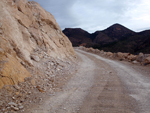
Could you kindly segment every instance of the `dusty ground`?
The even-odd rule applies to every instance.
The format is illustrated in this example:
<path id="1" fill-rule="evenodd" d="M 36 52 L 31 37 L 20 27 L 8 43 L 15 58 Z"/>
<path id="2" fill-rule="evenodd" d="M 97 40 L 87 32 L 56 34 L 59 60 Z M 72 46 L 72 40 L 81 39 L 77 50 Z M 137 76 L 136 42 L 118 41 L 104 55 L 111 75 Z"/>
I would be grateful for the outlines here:
<path id="1" fill-rule="evenodd" d="M 38 105 L 32 106 L 32 108 L 28 108 L 24 113 L 149 113 L 150 109 L 149 107 L 150 103 L 149 99 L 150 85 L 150 73 L 149 67 L 145 67 L 133 65 L 129 63 L 120 61 L 115 61 L 103 58 L 97 55 L 85 52 L 80 50 L 76 50 L 76 54 L 78 55 L 79 61 L 79 68 L 76 74 L 63 86 L 61 91 L 56 92 L 54 96 L 45 97 L 45 101 L 44 101 Z"/>
<path id="2" fill-rule="evenodd" d="M 46 99 L 48 99 L 44 97 L 55 95 L 55 92 L 62 90 L 62 86 L 73 76 L 76 71 L 76 67 L 75 58 L 73 61 L 66 59 L 68 60 L 63 60 L 55 59 L 47 57 L 48 58 L 44 58 L 40 65 L 38 63 L 37 68 L 27 68 L 32 75 L 32 77 L 27 78 L 26 77 L 24 82 L 20 83 L 17 85 L 7 85 L 3 88 L 0 91 L 0 113 L 8 113 L 25 112 L 31 105 L 31 107 L 42 103 Z"/>
<path id="3" fill-rule="evenodd" d="M 150 106 L 150 95 L 149 97 L 150 89 L 150 66 L 143 66 L 132 64 L 128 62 L 124 61 L 110 60 L 94 54 L 85 52 L 81 50 L 75 49 L 76 53 L 78 57 L 78 68 L 74 73 L 73 70 L 77 69 L 70 65 L 70 70 L 65 72 L 60 76 L 56 76 L 53 88 L 53 92 L 49 91 L 47 88 L 45 93 L 39 92 L 36 87 L 31 90 L 30 89 L 25 92 L 30 92 L 25 95 L 25 100 L 22 104 L 24 108 L 21 110 L 14 112 L 13 110 L 9 111 L 9 109 L 5 110 L 5 113 L 16 113 L 16 112 L 21 113 L 149 113 L 150 109 L 149 104 Z M 8 96 L 6 95 L 9 101 L 8 102 L 12 101 L 16 103 L 20 101 L 18 96 L 10 97 L 10 98 L 14 100 L 9 100 Z M 3 113 L 4 108 L 0 110 Z M 48 84 L 46 82 L 42 84 Z M 36 100 L 33 99 L 36 98 Z"/>

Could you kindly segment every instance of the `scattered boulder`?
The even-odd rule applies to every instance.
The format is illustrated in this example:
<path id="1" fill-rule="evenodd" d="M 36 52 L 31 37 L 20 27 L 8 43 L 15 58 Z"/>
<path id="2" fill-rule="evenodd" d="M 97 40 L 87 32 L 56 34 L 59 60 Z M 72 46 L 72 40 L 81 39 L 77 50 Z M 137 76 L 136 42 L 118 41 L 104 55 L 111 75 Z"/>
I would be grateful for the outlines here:
<path id="1" fill-rule="evenodd" d="M 18 107 L 11 106 L 12 109 L 16 111 L 20 110 L 19 109 Z"/>
<path id="2" fill-rule="evenodd" d="M 24 108 L 25 107 L 21 105 L 20 107 L 19 105 L 19 108 L 20 110 Z"/>
<path id="3" fill-rule="evenodd" d="M 145 57 L 144 63 L 149 64 L 150 64 L 150 56 L 146 58 Z"/>
<path id="4" fill-rule="evenodd" d="M 125 59 L 129 58 L 127 57 L 131 55 L 130 53 L 129 53 L 123 53 Z"/>
<path id="5" fill-rule="evenodd" d="M 119 59 L 123 59 L 124 57 L 123 53 L 119 52 L 118 51 L 117 56 Z"/>
<path id="6" fill-rule="evenodd" d="M 139 55 L 138 55 L 136 60 L 139 62 L 143 62 L 144 60 L 144 54 L 143 53 L 139 53 Z"/>
<path id="7" fill-rule="evenodd" d="M 133 64 L 138 64 L 139 62 L 138 63 L 135 59 L 133 62 Z"/>
<path id="8" fill-rule="evenodd" d="M 14 86 L 15 89 L 19 90 L 20 88 L 16 83 Z"/>
<path id="9" fill-rule="evenodd" d="M 128 61 L 135 61 L 136 59 L 136 55 L 133 55 L 131 54 L 127 56 Z"/>
<path id="10" fill-rule="evenodd" d="M 41 61 L 40 60 L 40 58 L 39 57 L 35 55 L 31 55 L 31 59 L 32 59 L 37 62 Z"/>
<path id="11" fill-rule="evenodd" d="M 41 86 L 36 86 L 36 87 L 40 92 L 44 93 L 44 91 L 39 87 Z"/>
<path id="12" fill-rule="evenodd" d="M 95 53 L 95 48 L 94 50 L 91 46 L 91 48 L 88 48 L 87 51 L 90 52 Z"/>
<path id="13" fill-rule="evenodd" d="M 108 52 L 105 54 L 109 57 L 113 57 L 113 53 L 112 52 Z"/>
<path id="14" fill-rule="evenodd" d="M 100 54 L 104 54 L 104 51 L 102 50 L 101 49 Z"/>
<path id="15" fill-rule="evenodd" d="M 138 63 L 143 64 L 145 65 L 150 64 L 150 54 L 147 54 L 139 53 L 139 55 L 134 55 L 129 53 L 125 53 L 119 52 L 118 53 L 106 52 L 105 51 L 91 48 L 88 48 L 81 46 L 78 48 L 88 52 L 97 53 L 95 54 L 99 53 L 100 55 L 112 58 L 116 58 L 120 60 L 120 61 L 125 60 L 126 60 L 133 63 L 134 64 L 140 64 Z"/>
<path id="16" fill-rule="evenodd" d="M 99 49 L 95 49 L 95 53 L 97 54 L 101 52 L 100 51 Z"/>
<path id="17" fill-rule="evenodd" d="M 19 105 L 13 102 L 9 102 L 8 105 L 16 107 L 17 106 Z"/>

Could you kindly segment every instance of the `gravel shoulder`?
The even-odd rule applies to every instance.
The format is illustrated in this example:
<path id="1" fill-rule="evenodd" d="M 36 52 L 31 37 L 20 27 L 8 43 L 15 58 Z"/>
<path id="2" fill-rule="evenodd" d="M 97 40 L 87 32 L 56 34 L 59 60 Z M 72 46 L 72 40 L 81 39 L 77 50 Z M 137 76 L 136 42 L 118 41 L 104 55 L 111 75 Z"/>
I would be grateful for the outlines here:
<path id="1" fill-rule="evenodd" d="M 149 107 L 150 103 L 148 95 L 150 87 L 149 86 L 149 74 L 147 68 L 136 67 L 133 65 L 128 64 L 124 62 L 110 60 L 99 56 L 94 54 L 88 53 L 81 50 L 75 50 L 77 55 L 78 55 L 79 61 L 77 73 L 72 76 L 66 83 L 62 88 L 62 90 L 57 92 L 53 95 L 47 96 L 45 97 L 45 101 L 25 111 L 27 113 L 111 113 L 149 113 L 150 109 Z"/>

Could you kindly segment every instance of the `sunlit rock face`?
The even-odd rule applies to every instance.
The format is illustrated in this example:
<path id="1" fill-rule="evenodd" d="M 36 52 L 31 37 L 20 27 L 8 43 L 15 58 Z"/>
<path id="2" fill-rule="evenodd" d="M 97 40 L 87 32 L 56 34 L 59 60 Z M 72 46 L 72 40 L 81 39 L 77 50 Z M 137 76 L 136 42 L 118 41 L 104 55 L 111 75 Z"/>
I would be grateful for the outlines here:
<path id="1" fill-rule="evenodd" d="M 46 11 L 37 3 L 32 1 L 33 2 L 26 0 L 0 0 L 0 89 L 5 85 L 17 84 L 19 82 L 23 82 L 25 77 L 30 77 L 31 75 L 27 70 L 25 67 L 31 67 L 33 68 L 37 66 L 38 62 L 41 63 L 40 61 L 42 60 L 44 54 L 48 55 L 49 57 L 61 59 L 61 60 L 69 58 L 73 58 L 75 55 L 71 42 L 68 39 L 62 32 L 53 15 Z"/>

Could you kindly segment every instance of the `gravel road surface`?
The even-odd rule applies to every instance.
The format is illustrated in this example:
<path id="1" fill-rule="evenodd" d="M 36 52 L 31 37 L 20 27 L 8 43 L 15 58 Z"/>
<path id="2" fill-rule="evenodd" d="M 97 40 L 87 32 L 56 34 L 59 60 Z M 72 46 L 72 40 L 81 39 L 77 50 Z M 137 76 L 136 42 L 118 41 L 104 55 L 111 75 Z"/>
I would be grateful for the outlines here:
<path id="1" fill-rule="evenodd" d="M 104 58 L 94 54 L 85 52 L 81 50 L 75 49 L 76 53 L 80 62 L 79 63 L 78 70 L 76 74 L 63 86 L 62 91 L 56 92 L 54 96 L 44 97 L 47 99 L 42 104 L 36 105 L 32 108 L 24 112 L 29 113 L 150 113 L 150 74 L 148 69 L 133 66 L 129 64 Z"/>

